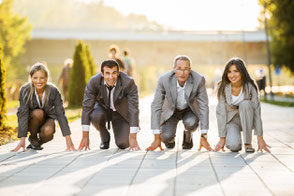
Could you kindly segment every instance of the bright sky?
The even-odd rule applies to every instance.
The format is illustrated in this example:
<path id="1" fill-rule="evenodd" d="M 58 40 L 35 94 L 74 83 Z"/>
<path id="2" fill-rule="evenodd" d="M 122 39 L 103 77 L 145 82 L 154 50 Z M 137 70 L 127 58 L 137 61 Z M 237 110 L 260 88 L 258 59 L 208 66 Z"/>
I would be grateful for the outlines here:
<path id="1" fill-rule="evenodd" d="M 258 18 L 260 10 L 260 6 L 258 4 L 258 0 L 104 0 L 105 5 L 108 5 L 113 7 L 125 15 L 132 13 L 146 15 L 149 20 L 154 21 L 177 30 L 255 30 L 257 26 L 259 26 Z M 100 0 L 91 0 L 95 2 Z"/>

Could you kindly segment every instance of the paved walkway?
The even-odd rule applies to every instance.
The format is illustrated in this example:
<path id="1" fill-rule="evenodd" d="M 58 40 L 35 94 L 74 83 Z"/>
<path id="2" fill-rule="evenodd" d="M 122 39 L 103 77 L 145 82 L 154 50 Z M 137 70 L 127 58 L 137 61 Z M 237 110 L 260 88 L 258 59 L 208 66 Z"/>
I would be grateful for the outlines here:
<path id="1" fill-rule="evenodd" d="M 110 150 L 99 150 L 100 141 L 97 131 L 90 130 L 91 151 L 73 152 L 65 152 L 65 141 L 58 128 L 53 141 L 45 145 L 43 151 L 9 152 L 17 143 L 12 143 L 0 147 L 0 195 L 76 195 L 139 196 L 158 196 L 219 195 L 234 196 L 238 195 L 251 196 L 256 195 L 260 196 L 267 195 L 294 195 L 294 108 L 285 108 L 266 104 L 262 104 L 262 116 L 265 136 L 265 140 L 272 146 L 272 153 L 262 153 L 246 154 L 243 150 L 239 153 L 225 152 L 214 152 L 198 151 L 199 139 L 200 132 L 194 133 L 194 146 L 192 150 L 181 150 L 183 124 L 179 125 L 176 149 L 153 152 L 140 151 L 132 152 L 117 149 L 112 139 Z M 150 130 L 150 104 L 152 97 L 148 97 L 140 101 L 141 113 L 140 117 L 142 129 L 138 138 L 141 148 L 145 149 L 153 140 L 153 136 Z M 218 142 L 215 114 L 216 100 L 215 96 L 210 96 L 210 124 L 209 141 L 213 147 Z M 78 146 L 81 136 L 80 119 L 70 124 L 74 143 Z M 256 138 L 254 137 L 254 145 L 256 148 Z"/>

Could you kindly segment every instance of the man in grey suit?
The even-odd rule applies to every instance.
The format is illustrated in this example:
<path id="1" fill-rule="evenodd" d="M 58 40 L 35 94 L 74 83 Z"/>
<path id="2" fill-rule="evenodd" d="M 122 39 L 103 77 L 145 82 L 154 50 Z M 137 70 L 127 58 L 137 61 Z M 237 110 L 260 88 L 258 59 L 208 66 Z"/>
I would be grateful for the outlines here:
<path id="1" fill-rule="evenodd" d="M 119 71 L 119 64 L 114 60 L 104 60 L 101 65 L 101 73 L 98 74 L 92 77 L 86 86 L 84 95 L 82 117 L 83 136 L 78 150 L 89 149 L 89 127 L 91 122 L 96 129 L 100 131 L 101 140 L 100 149 L 109 149 L 110 136 L 109 131 L 111 121 L 116 144 L 120 149 L 124 149 L 130 147 L 130 150 L 140 150 L 137 141 L 136 136 L 139 129 L 139 122 L 138 93 L 138 89 L 133 79 L 124 73 Z M 105 127 L 107 122 L 107 128 Z"/>
<path id="2" fill-rule="evenodd" d="M 183 141 L 182 145 L 183 149 L 191 149 L 193 146 L 192 134 L 198 127 L 200 122 L 201 135 L 200 142 L 200 146 L 199 150 L 203 147 L 210 151 L 212 149 L 207 140 L 207 133 L 209 126 L 209 116 L 208 99 L 204 77 L 196 72 L 191 70 L 191 65 L 192 63 L 189 57 L 184 55 L 180 55 L 175 58 L 173 71 L 171 71 L 160 77 L 151 107 L 151 128 L 155 137 L 153 143 L 145 150 L 154 150 L 159 147 L 162 151 L 161 145 L 161 141 L 165 144 L 167 148 L 174 148 L 175 144 L 175 139 L 177 125 L 180 120 L 182 120 L 185 128 L 184 133 Z"/>

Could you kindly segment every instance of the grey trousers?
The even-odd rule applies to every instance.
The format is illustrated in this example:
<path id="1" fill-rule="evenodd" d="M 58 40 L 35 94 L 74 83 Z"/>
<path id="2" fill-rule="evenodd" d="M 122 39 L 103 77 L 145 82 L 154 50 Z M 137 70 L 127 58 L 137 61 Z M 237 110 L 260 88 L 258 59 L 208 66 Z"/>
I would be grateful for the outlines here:
<path id="1" fill-rule="evenodd" d="M 176 134 L 177 125 L 180 120 L 182 120 L 186 131 L 194 132 L 197 128 L 199 124 L 199 120 L 189 107 L 183 110 L 178 110 L 176 109 L 174 113 L 161 127 L 161 136 L 162 142 L 167 143 L 173 142 Z"/>
<path id="2" fill-rule="evenodd" d="M 114 134 L 115 140 L 116 145 L 121 149 L 124 149 L 129 147 L 129 142 L 130 126 L 128 122 L 117 112 L 116 111 L 112 111 L 112 121 L 111 121 Z M 110 134 L 106 127 L 107 118 L 106 111 L 106 110 L 99 106 L 95 106 L 94 110 L 93 111 L 90 116 L 91 122 L 94 127 L 100 132 L 101 141 L 104 142 L 108 142 L 110 139 Z"/>
<path id="3" fill-rule="evenodd" d="M 226 143 L 226 147 L 232 151 L 236 151 L 241 150 L 242 146 L 241 131 L 243 132 L 243 138 L 244 144 L 251 144 L 252 140 L 253 119 L 253 113 L 254 111 L 249 100 L 243 100 L 239 105 L 239 111 L 227 124 Z"/>

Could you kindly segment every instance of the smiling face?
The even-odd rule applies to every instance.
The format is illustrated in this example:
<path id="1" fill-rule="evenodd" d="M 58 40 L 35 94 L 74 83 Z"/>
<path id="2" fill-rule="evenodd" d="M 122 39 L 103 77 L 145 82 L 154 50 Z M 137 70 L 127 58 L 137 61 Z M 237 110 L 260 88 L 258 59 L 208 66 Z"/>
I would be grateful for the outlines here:
<path id="1" fill-rule="evenodd" d="M 233 65 L 235 64 L 231 65 L 227 73 L 227 77 L 231 83 L 233 85 L 242 84 L 242 76 L 241 74 L 235 65 Z"/>
<path id="2" fill-rule="evenodd" d="M 183 86 L 188 78 L 191 70 L 190 67 L 189 61 L 183 60 L 177 60 L 174 68 L 174 71 L 176 75 L 178 82 L 181 86 Z"/>
<path id="3" fill-rule="evenodd" d="M 45 87 L 47 84 L 47 79 L 48 79 L 46 75 L 43 71 L 39 70 L 40 71 L 36 71 L 31 77 L 31 80 L 33 85 L 36 89 L 38 91 L 44 91 Z"/>
<path id="4" fill-rule="evenodd" d="M 114 85 L 117 81 L 119 74 L 119 70 L 118 72 L 117 66 L 112 67 L 112 68 L 106 66 L 104 67 L 103 68 L 103 72 L 100 74 L 103 76 L 105 81 L 108 86 L 114 86 Z"/>

